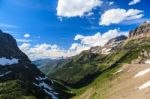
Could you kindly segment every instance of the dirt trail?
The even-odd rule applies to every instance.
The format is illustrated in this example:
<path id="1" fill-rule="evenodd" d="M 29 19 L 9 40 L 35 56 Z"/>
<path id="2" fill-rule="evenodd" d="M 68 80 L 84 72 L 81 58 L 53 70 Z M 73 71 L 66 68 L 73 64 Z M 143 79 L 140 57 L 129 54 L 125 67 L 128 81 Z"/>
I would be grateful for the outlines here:
<path id="1" fill-rule="evenodd" d="M 136 75 L 140 72 L 150 68 L 150 64 L 128 64 L 130 65 L 123 66 L 120 73 L 116 74 L 117 75 L 118 75 L 117 79 L 116 79 L 111 82 L 112 86 L 109 91 L 108 91 L 106 95 L 107 99 L 150 99 L 150 86 L 142 89 L 141 90 L 138 88 L 147 82 L 150 81 L 150 72 L 147 71 L 146 74 L 144 71 L 144 73 L 142 72 L 140 76 L 134 77 Z"/>

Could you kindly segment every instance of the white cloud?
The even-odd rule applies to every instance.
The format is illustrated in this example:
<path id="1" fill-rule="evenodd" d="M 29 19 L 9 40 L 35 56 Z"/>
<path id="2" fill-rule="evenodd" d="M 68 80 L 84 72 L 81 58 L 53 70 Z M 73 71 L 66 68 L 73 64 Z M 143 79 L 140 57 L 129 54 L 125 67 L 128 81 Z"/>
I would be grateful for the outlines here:
<path id="1" fill-rule="evenodd" d="M 76 35 L 74 40 L 80 40 L 81 42 L 81 44 L 91 46 L 89 47 L 95 46 L 99 46 L 99 45 L 103 46 L 108 40 L 120 35 L 126 35 L 129 33 L 127 32 L 122 32 L 118 29 L 113 29 L 115 30 L 110 30 L 106 32 L 101 35 L 99 32 L 94 35 L 90 36 L 86 36 L 80 35 L 81 34 Z"/>
<path id="2" fill-rule="evenodd" d="M 31 42 L 31 40 L 25 39 L 16 39 L 18 43 L 19 42 L 24 43 Z"/>
<path id="3" fill-rule="evenodd" d="M 109 6 L 110 5 L 114 4 L 114 2 L 109 2 Z"/>
<path id="4" fill-rule="evenodd" d="M 29 43 L 25 43 L 20 46 L 19 47 L 22 51 L 28 55 L 31 60 L 35 60 L 45 58 L 58 58 L 63 56 L 66 57 L 68 56 L 67 52 L 63 51 L 65 50 L 60 50 L 58 46 L 56 45 L 44 44 L 36 45 L 32 47 Z"/>
<path id="5" fill-rule="evenodd" d="M 98 46 L 103 45 L 110 39 L 120 35 L 127 35 L 128 32 L 121 32 L 120 30 L 116 29 L 112 30 L 109 30 L 109 31 L 102 34 L 102 35 L 99 33 L 97 33 L 91 36 L 87 36 L 81 35 L 80 34 L 76 35 L 74 39 L 75 41 L 77 40 L 80 42 L 78 43 L 73 43 L 70 47 L 70 48 L 65 50 L 60 48 L 59 46 L 54 44 L 55 45 L 47 44 L 41 44 L 33 46 L 32 47 L 29 43 L 25 43 L 20 46 L 20 48 L 23 52 L 27 54 L 31 60 L 35 60 L 45 58 L 59 58 L 63 56 L 64 57 L 68 57 L 76 55 L 80 53 L 84 50 L 87 50 L 94 46 Z"/>
<path id="6" fill-rule="evenodd" d="M 134 5 L 140 2 L 142 0 L 133 0 L 127 5 Z"/>
<path id="7" fill-rule="evenodd" d="M 75 53 L 72 55 L 75 55 L 81 53 L 82 51 L 90 49 L 90 46 L 89 45 L 85 45 L 78 43 L 73 43 L 70 48 L 69 50 L 73 53 Z"/>
<path id="8" fill-rule="evenodd" d="M 18 63 L 18 59 L 12 58 L 13 59 L 8 59 L 3 57 L 1 58 L 0 59 L 0 65 L 5 66 L 6 65 L 10 65 L 17 64 Z"/>
<path id="9" fill-rule="evenodd" d="M 112 9 L 108 10 L 103 14 L 102 15 L 100 19 L 100 23 L 98 24 L 102 25 L 106 25 L 107 26 L 111 24 L 118 24 L 124 21 L 131 20 L 139 19 L 143 17 L 143 11 L 135 9 L 131 9 L 127 10 L 118 8 L 116 9 Z"/>
<path id="10" fill-rule="evenodd" d="M 24 34 L 25 39 L 26 38 L 29 38 L 30 36 L 30 34 Z"/>
<path id="11" fill-rule="evenodd" d="M 57 11 L 57 15 L 61 17 L 73 17 L 80 16 L 80 17 L 85 15 L 89 13 L 91 13 L 92 10 L 96 7 L 101 6 L 102 2 L 101 0 L 59 0 L 58 2 Z"/>

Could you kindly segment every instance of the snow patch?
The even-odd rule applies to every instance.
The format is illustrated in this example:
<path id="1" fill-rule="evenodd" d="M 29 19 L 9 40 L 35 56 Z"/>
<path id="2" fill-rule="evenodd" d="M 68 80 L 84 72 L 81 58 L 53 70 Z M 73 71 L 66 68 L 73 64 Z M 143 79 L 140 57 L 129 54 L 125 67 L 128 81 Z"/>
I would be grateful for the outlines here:
<path id="1" fill-rule="evenodd" d="M 40 81 L 48 79 L 47 77 L 41 77 L 39 76 L 35 78 L 35 79 Z"/>
<path id="2" fill-rule="evenodd" d="M 54 94 L 54 92 L 49 92 L 53 90 L 52 89 L 49 85 L 44 82 L 42 82 L 38 84 L 34 83 L 32 83 L 36 86 L 41 87 L 39 88 L 43 89 L 44 92 L 53 97 L 51 98 L 53 99 L 58 99 Z M 55 94 L 57 94 L 56 92 Z"/>
<path id="3" fill-rule="evenodd" d="M 7 75 L 13 71 L 9 71 L 7 72 L 6 72 L 2 74 L 0 74 L 0 77 L 2 77 L 6 75 Z"/>
<path id="4" fill-rule="evenodd" d="M 18 63 L 18 59 L 14 58 L 10 59 L 5 59 L 7 58 L 3 57 L 1 58 L 0 59 L 0 65 L 5 66 L 6 65 L 10 65 L 17 64 Z"/>
<path id="5" fill-rule="evenodd" d="M 43 89 L 45 92 L 46 93 L 51 96 L 52 96 L 52 99 L 58 99 L 55 95 L 48 91 L 44 89 Z"/>
<path id="6" fill-rule="evenodd" d="M 134 76 L 134 78 L 136 78 L 144 75 L 150 72 L 150 68 L 148 68 L 146 69 L 142 71 L 141 71 Z"/>
<path id="7" fill-rule="evenodd" d="M 150 87 L 150 81 L 147 82 L 143 84 L 143 85 L 138 88 L 140 90 Z"/>
<path id="8" fill-rule="evenodd" d="M 150 64 L 150 60 L 146 60 L 145 63 L 146 64 Z"/>

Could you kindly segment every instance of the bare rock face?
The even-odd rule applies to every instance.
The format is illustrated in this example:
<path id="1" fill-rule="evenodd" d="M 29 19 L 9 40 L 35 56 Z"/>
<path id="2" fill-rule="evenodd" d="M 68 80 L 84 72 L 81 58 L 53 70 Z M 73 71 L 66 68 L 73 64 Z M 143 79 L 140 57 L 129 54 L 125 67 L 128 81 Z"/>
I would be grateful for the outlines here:
<path id="1" fill-rule="evenodd" d="M 105 45 L 101 47 L 101 46 L 92 47 L 90 50 L 91 53 L 98 54 L 107 54 L 111 53 L 111 51 L 121 44 L 123 43 L 123 40 L 124 42 L 127 38 L 127 37 L 123 35 L 119 35 L 121 36 L 118 36 L 109 40 Z"/>
<path id="2" fill-rule="evenodd" d="M 52 85 L 52 81 L 47 78 L 36 66 L 32 64 L 28 57 L 18 48 L 16 41 L 10 34 L 4 33 L 0 30 L 0 83 L 1 83 L 13 80 L 18 80 L 22 81 L 27 88 L 29 92 L 30 93 L 31 93 L 37 97 L 36 99 L 52 99 L 50 98 L 55 96 L 55 94 Z M 13 59 L 18 59 L 18 62 L 14 64 L 7 64 L 3 65 L 3 63 L 7 63 L 11 61 Z"/>
<path id="3" fill-rule="evenodd" d="M 4 33 L 0 30 L 0 58 L 4 57 L 8 59 L 10 59 L 14 58 L 19 59 L 19 62 L 22 63 L 27 63 L 25 62 L 30 63 L 31 63 L 31 62 L 27 56 L 18 48 L 16 41 L 10 34 Z"/>
<path id="4" fill-rule="evenodd" d="M 102 53 L 105 54 L 109 54 L 110 53 L 124 42 L 127 38 L 127 37 L 123 35 L 119 35 L 121 36 L 118 36 L 114 38 L 109 40 L 102 48 Z"/>
<path id="5" fill-rule="evenodd" d="M 134 39 L 139 38 L 144 38 L 142 37 L 150 36 L 150 22 L 146 22 L 134 30 L 130 31 L 129 36 L 129 38 L 136 38 Z"/>
<path id="6" fill-rule="evenodd" d="M 96 54 L 100 54 L 102 50 L 101 46 L 95 46 L 97 47 L 92 47 L 90 50 L 90 52 Z"/>

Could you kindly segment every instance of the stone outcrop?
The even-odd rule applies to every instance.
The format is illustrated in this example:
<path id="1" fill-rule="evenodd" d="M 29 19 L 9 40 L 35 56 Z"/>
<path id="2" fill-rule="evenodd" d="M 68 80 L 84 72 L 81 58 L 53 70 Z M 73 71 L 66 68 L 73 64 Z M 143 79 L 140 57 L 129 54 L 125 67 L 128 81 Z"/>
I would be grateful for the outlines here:
<path id="1" fill-rule="evenodd" d="M 136 39 L 145 37 L 150 36 L 150 22 L 145 22 L 145 23 L 141 25 L 135 29 L 130 31 L 129 34 L 129 38 L 132 39 Z"/>

